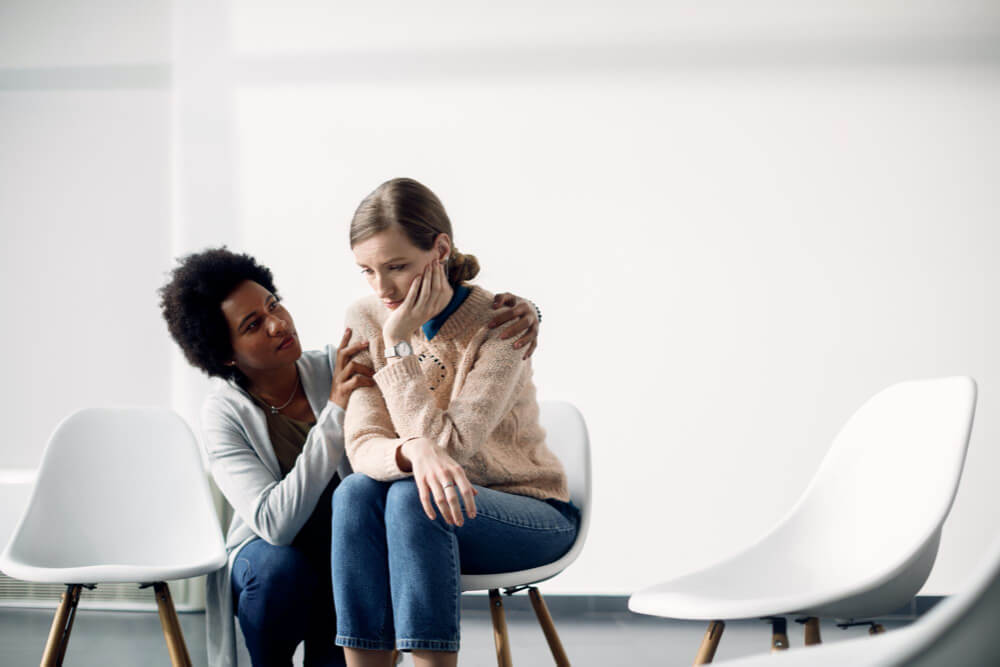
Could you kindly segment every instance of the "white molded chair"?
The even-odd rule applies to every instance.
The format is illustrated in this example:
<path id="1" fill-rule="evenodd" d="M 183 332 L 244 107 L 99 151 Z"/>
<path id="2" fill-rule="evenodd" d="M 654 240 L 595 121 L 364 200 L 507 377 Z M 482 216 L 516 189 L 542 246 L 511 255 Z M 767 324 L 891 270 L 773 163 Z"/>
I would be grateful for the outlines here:
<path id="1" fill-rule="evenodd" d="M 0 569 L 12 577 L 34 582 L 67 584 L 42 659 L 42 665 L 62 664 L 82 587 L 114 582 L 134 582 L 153 586 L 172 664 L 191 665 L 166 581 L 200 575 L 221 568 L 227 560 L 224 545 L 195 438 L 186 424 L 174 411 L 158 408 L 90 408 L 73 413 L 58 426 L 49 440 L 27 508 L 0 559 Z"/>
<path id="2" fill-rule="evenodd" d="M 512 660 L 500 590 L 505 589 L 508 595 L 527 588 L 535 612 L 557 665 L 568 666 L 569 662 L 542 596 L 534 585 L 557 575 L 576 560 L 583 548 L 589 527 L 591 499 L 591 474 L 589 438 L 586 425 L 580 412 L 570 403 L 558 401 L 546 401 L 540 403 L 540 422 L 546 433 L 546 444 L 559 458 L 566 471 L 571 499 L 581 513 L 580 527 L 574 545 L 561 557 L 552 563 L 532 569 L 493 574 L 475 575 L 461 575 L 462 591 L 489 590 L 489 595 L 498 663 L 499 667 L 511 667 Z"/>
<path id="3" fill-rule="evenodd" d="M 855 667 L 883 667 L 907 665 L 913 667 L 978 667 L 1000 664 L 1000 635 L 997 631 L 997 620 L 1000 616 L 1000 539 L 997 539 L 961 591 L 940 603 L 910 626 L 871 637 L 846 640 L 823 646 L 817 646 L 717 663 L 733 667 L 839 667 L 846 664 Z"/>
<path id="4" fill-rule="evenodd" d="M 0 469 L 0 549 L 7 544 L 26 506 L 38 472 L 33 469 L 8 469 Z"/>
<path id="5" fill-rule="evenodd" d="M 967 449 L 976 398 L 976 385 L 970 377 L 956 377 L 898 383 L 880 392 L 861 407 L 842 428 L 805 492 L 784 518 L 759 541 L 716 565 L 633 594 L 628 603 L 633 612 L 664 617 L 711 621 L 694 664 L 710 663 L 724 627 L 723 619 L 766 618 L 773 622 L 772 649 L 787 649 L 784 615 L 806 616 L 806 644 L 819 643 L 818 618 L 869 619 L 895 610 L 909 602 L 926 580 L 936 556 L 942 526 L 955 496 Z"/>

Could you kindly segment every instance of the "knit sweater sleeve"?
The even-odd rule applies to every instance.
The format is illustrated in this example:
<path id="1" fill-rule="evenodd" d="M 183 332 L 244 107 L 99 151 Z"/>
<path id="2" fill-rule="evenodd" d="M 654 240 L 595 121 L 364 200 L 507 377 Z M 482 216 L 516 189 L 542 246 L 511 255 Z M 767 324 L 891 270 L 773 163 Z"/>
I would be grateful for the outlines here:
<path id="1" fill-rule="evenodd" d="M 378 386 L 356 388 L 350 395 L 344 417 L 345 448 L 353 470 L 380 481 L 392 481 L 411 475 L 399 469 L 395 457 L 396 449 L 405 439 L 398 436 Z M 372 342 L 378 331 L 357 306 L 352 306 L 347 315 L 347 324 L 352 330 L 351 344 L 365 340 Z M 373 367 L 370 351 L 365 351 L 353 357 L 356 362 Z"/>
<path id="2" fill-rule="evenodd" d="M 509 340 L 502 340 L 485 329 L 472 339 L 474 348 L 465 353 L 475 355 L 470 369 L 457 393 L 453 394 L 446 409 L 438 407 L 417 359 L 412 355 L 380 370 L 374 376 L 396 430 L 402 438 L 423 437 L 429 438 L 443 448 L 460 464 L 464 464 L 476 454 L 501 421 L 513 408 L 530 367 L 522 358 L 523 350 L 516 349 Z"/>

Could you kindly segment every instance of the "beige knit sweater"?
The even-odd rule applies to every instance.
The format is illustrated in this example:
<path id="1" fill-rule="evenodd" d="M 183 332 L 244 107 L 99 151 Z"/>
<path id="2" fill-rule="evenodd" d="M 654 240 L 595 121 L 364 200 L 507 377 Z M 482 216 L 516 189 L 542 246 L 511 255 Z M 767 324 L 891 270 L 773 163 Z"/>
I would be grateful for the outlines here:
<path id="1" fill-rule="evenodd" d="M 362 387 L 352 393 L 347 406 L 344 423 L 347 454 L 354 470 L 387 482 L 408 476 L 396 465 L 395 450 L 402 441 L 414 437 L 428 437 L 440 445 L 463 467 L 471 483 L 501 491 L 541 498 L 569 499 L 565 473 L 560 462 L 545 444 L 545 433 L 539 423 L 539 412 L 530 361 L 522 361 L 524 349 L 513 348 L 513 339 L 499 340 L 500 329 L 486 328 L 495 313 L 491 307 L 493 295 L 475 285 L 463 304 L 452 314 L 430 342 L 419 329 L 408 338 L 416 353 L 387 367 L 380 329 L 390 313 L 374 295 L 354 303 L 348 311 L 347 324 L 352 330 L 352 342 L 370 340 L 369 350 L 355 359 L 374 367 L 376 387 Z"/>

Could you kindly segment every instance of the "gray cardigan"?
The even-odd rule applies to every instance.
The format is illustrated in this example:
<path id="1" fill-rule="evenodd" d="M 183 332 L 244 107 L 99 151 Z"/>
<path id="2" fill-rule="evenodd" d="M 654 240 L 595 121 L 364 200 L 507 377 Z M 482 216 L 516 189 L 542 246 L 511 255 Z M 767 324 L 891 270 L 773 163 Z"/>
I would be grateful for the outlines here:
<path id="1" fill-rule="evenodd" d="M 294 466 L 283 479 L 269 436 L 264 412 L 245 391 L 234 383 L 217 380 L 202 409 L 202 431 L 211 473 L 215 482 L 234 511 L 226 539 L 228 565 L 208 575 L 206 597 L 207 643 L 209 664 L 215 667 L 237 667 L 237 644 L 230 578 L 231 567 L 236 555 L 245 544 L 257 537 L 277 545 L 289 545 L 312 513 L 318 500 L 335 472 L 339 471 L 342 479 L 352 472 L 344 452 L 343 409 L 329 401 L 337 348 L 328 345 L 324 350 L 305 351 L 297 362 L 304 391 L 317 419 Z"/>

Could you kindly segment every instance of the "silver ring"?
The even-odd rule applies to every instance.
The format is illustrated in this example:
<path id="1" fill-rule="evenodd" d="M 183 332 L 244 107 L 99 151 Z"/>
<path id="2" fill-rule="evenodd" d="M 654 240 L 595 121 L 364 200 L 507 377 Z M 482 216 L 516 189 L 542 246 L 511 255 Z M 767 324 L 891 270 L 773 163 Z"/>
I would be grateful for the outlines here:
<path id="1" fill-rule="evenodd" d="M 442 485 L 442 488 L 446 490 L 448 488 L 452 486 L 456 486 L 454 482 L 447 482 Z"/>

